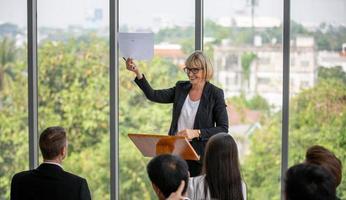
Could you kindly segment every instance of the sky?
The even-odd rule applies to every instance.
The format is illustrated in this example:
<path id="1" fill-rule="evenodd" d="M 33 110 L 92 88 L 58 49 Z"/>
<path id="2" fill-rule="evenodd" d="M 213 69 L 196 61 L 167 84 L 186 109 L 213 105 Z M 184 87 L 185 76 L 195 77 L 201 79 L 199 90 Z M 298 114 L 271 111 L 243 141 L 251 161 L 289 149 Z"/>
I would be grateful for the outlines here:
<path id="1" fill-rule="evenodd" d="M 172 1 L 164 0 L 120 0 L 119 7 L 119 21 L 121 25 L 125 24 L 130 26 L 139 27 L 153 26 L 158 23 L 174 24 L 183 25 L 193 24 L 194 18 L 194 4 L 195 0 L 176 0 Z M 91 16 L 93 9 L 102 9 L 103 13 L 103 19 L 99 22 L 97 26 L 108 26 L 108 0 L 38 0 L 38 27 L 52 27 L 65 28 L 71 25 L 87 26 L 88 23 L 86 19 Z M 291 0 L 291 15 L 294 20 L 309 25 L 316 25 L 325 22 L 337 25 L 341 24 L 346 25 L 346 0 Z M 246 16 L 250 16 L 250 7 L 247 3 L 251 0 L 205 0 L 205 18 L 217 19 L 223 17 Z M 11 22 L 17 24 L 22 27 L 26 26 L 26 0 L 0 0 L 0 23 L 7 22 Z M 270 17 L 282 20 L 283 12 L 283 0 L 258 0 L 258 6 L 255 7 L 255 16 L 260 17 Z"/>

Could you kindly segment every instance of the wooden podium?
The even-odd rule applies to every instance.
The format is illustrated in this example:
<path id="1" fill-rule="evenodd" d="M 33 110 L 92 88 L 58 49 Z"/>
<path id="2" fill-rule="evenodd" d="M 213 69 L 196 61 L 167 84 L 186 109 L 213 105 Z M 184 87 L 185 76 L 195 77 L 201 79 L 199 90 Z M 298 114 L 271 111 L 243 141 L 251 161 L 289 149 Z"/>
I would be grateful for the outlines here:
<path id="1" fill-rule="evenodd" d="M 185 160 L 199 160 L 199 157 L 187 139 L 183 136 L 169 136 L 165 135 L 147 134 L 128 134 L 128 136 L 145 157 L 153 157 L 162 154 L 170 154 L 179 156 Z"/>

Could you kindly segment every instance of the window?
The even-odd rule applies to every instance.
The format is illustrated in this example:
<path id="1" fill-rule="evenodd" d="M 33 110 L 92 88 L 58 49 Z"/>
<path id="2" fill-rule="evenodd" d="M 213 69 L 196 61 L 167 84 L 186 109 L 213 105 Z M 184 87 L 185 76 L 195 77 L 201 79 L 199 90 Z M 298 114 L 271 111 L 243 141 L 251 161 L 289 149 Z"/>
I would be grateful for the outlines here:
<path id="1" fill-rule="evenodd" d="M 109 69 L 109 5 L 107 0 L 95 1 L 38 1 L 38 25 L 39 133 L 48 126 L 60 125 L 68 129 L 69 155 L 64 164 L 65 169 L 84 177 L 88 180 L 93 199 L 109 199 L 109 170 Z M 281 127 L 283 68 L 282 29 L 283 1 L 225 1 L 221 4 L 206 0 L 204 6 L 204 49 L 213 62 L 215 73 L 213 82 L 224 90 L 227 104 L 241 109 L 231 115 L 238 115 L 238 121 L 230 121 L 230 131 L 238 142 L 244 179 L 248 188 L 248 199 L 280 199 Z M 292 0 L 291 5 L 290 100 L 289 166 L 303 161 L 306 149 L 313 144 L 323 145 L 333 151 L 343 162 L 346 113 L 345 91 L 346 85 L 345 37 L 346 2 L 341 0 L 314 0 L 304 1 Z M 26 0 L 0 1 L 0 121 L 0 199 L 9 199 L 10 183 L 13 173 L 28 169 L 28 98 Z M 155 89 L 172 87 L 177 80 L 186 80 L 186 76 L 181 69 L 187 56 L 194 50 L 195 1 L 119 0 L 119 23 L 121 32 L 155 32 L 155 57 L 149 61 L 135 61 Z M 172 105 L 151 104 L 133 82 L 134 75 L 125 70 L 123 59 L 119 57 L 119 124 L 119 167 L 120 199 L 156 199 L 145 170 L 148 158 L 144 158 L 128 138 L 126 134 L 140 132 L 166 134 L 170 123 Z M 345 183 L 344 179 L 338 190 L 338 198 L 346 199 Z"/>
<path id="2" fill-rule="evenodd" d="M 10 199 L 10 187 L 12 176 L 16 173 L 27 169 L 29 165 L 28 149 L 28 94 L 27 90 L 28 86 L 27 65 L 27 36 L 26 25 L 27 19 L 26 0 L 20 0 L 16 2 L 0 1 L 0 122 L 0 186 L 0 199 Z"/>
<path id="3" fill-rule="evenodd" d="M 227 57 L 226 64 L 225 66 L 227 71 L 236 71 L 238 68 L 238 56 L 236 55 L 228 55 Z"/>
<path id="4" fill-rule="evenodd" d="M 309 61 L 305 60 L 302 60 L 300 64 L 302 66 L 300 67 L 305 67 L 305 68 L 309 67 L 310 63 L 309 65 Z"/>
<path id="5" fill-rule="evenodd" d="M 173 87 L 178 80 L 188 80 L 182 69 L 188 55 L 194 51 L 194 1 L 186 1 L 182 0 L 172 1 L 150 0 L 146 1 L 138 0 L 119 0 L 119 22 L 120 32 L 155 32 L 154 58 L 149 61 L 135 61 L 141 71 L 146 77 L 152 87 L 157 89 Z M 122 58 L 120 58 L 119 63 L 120 74 L 119 97 L 119 130 L 120 138 L 119 147 L 120 153 L 119 157 L 120 175 L 119 179 L 120 187 L 120 199 L 155 199 L 157 198 L 153 190 L 145 169 L 149 159 L 143 157 L 139 151 L 128 137 L 128 133 L 148 133 L 167 134 L 170 125 L 172 104 L 165 104 L 153 103 L 146 99 L 143 93 L 133 81 L 135 74 L 126 70 Z"/>
<path id="6" fill-rule="evenodd" d="M 248 199 L 280 199 L 280 185 L 281 121 L 279 113 L 281 109 L 282 101 L 282 46 L 281 42 L 282 32 L 282 1 L 223 1 L 222 5 L 210 0 L 206 0 L 204 5 L 205 13 L 204 32 L 204 49 L 210 50 L 210 55 L 218 55 L 213 58 L 215 72 L 213 82 L 221 85 L 222 90 L 226 91 L 225 96 L 228 105 L 236 108 L 237 112 L 228 113 L 232 115 L 238 115 L 239 117 L 231 116 L 231 120 L 238 118 L 243 120 L 231 121 L 229 125 L 231 133 L 241 147 L 240 151 L 244 180 L 247 184 L 248 192 Z M 231 81 L 222 77 L 240 77 L 238 81 Z M 242 131 L 238 127 L 255 127 Z M 224 63 L 219 61 L 226 57 L 228 62 Z M 251 16 L 251 9 L 255 11 Z M 260 169 L 261 173 L 257 173 Z"/>
<path id="7" fill-rule="evenodd" d="M 79 175 L 87 179 L 91 194 L 93 199 L 110 199 L 109 186 L 110 175 L 109 164 L 109 83 L 109 52 L 108 5 L 108 1 L 90 1 L 81 3 L 80 1 L 62 1 L 48 0 L 38 2 L 37 18 L 38 22 L 38 83 L 39 93 L 38 110 L 39 134 L 47 127 L 59 125 L 66 128 L 69 142 L 69 154 L 63 165 L 66 170 Z"/>
<path id="8" fill-rule="evenodd" d="M 291 3 L 291 38 L 299 38 L 299 47 L 291 46 L 291 53 L 296 48 L 300 48 L 301 54 L 296 55 L 295 59 L 300 62 L 300 66 L 296 66 L 297 70 L 291 72 L 291 78 L 297 78 L 297 86 L 295 91 L 290 90 L 291 96 L 290 103 L 289 158 L 289 165 L 304 161 L 306 149 L 313 145 L 321 145 L 333 151 L 341 160 L 341 162 L 346 163 L 343 157 L 345 149 L 344 142 L 346 107 L 345 97 L 346 79 L 345 72 L 340 68 L 334 67 L 341 63 L 346 66 L 346 61 L 342 59 L 341 47 L 345 39 L 341 37 L 346 35 L 345 21 L 346 17 L 346 2 L 337 0 L 327 1 L 318 0 L 316 1 L 305 1 L 293 0 Z M 341 199 L 346 198 L 346 192 L 345 187 L 338 187 L 337 196 Z M 329 67 L 324 69 L 326 63 Z M 341 184 L 345 184 L 345 179 Z"/>

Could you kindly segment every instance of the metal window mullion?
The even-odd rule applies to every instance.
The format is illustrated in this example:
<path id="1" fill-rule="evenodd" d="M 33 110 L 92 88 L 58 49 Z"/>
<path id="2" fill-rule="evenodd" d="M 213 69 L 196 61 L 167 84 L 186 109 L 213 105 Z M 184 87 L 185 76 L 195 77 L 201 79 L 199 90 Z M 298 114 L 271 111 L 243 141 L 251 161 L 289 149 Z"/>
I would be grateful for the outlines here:
<path id="1" fill-rule="evenodd" d="M 285 185 L 284 184 L 285 174 L 288 167 L 288 162 L 289 148 L 288 150 L 289 132 L 289 90 L 290 68 L 290 0 L 284 0 L 284 6 L 283 10 L 284 14 L 283 35 L 283 94 L 282 117 L 282 149 L 281 154 L 282 152 L 281 159 L 281 199 L 284 200 L 284 189 Z"/>
<path id="2" fill-rule="evenodd" d="M 37 0 L 27 0 L 27 27 L 28 35 L 27 33 L 28 45 L 28 78 L 28 105 L 29 109 L 28 112 L 29 134 L 29 168 L 32 169 L 38 167 L 38 78 L 37 55 Z"/>
<path id="3" fill-rule="evenodd" d="M 110 185 L 110 196 L 111 200 L 119 199 L 119 151 L 119 138 L 118 121 L 119 93 L 118 76 L 119 78 L 118 69 L 118 60 L 117 37 L 119 27 L 118 23 L 119 15 L 118 17 L 119 9 L 119 0 L 109 0 L 110 11 L 109 26 L 110 36 L 109 34 L 110 42 L 109 44 L 110 48 L 110 61 L 109 73 L 110 83 L 110 117 L 109 115 L 110 123 Z"/>
<path id="4" fill-rule="evenodd" d="M 195 50 L 203 50 L 203 31 L 204 26 L 203 21 L 204 20 L 203 13 L 203 4 L 204 4 L 203 0 L 195 0 Z"/>

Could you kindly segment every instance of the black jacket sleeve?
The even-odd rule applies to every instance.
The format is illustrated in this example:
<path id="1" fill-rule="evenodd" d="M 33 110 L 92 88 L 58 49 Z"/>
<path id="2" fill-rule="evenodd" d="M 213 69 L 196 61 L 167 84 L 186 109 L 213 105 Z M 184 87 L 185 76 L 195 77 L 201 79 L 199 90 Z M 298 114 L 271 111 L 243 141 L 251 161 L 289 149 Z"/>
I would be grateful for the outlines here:
<path id="1" fill-rule="evenodd" d="M 91 197 L 87 182 L 85 179 L 82 179 L 80 191 L 80 200 L 91 200 Z"/>
<path id="2" fill-rule="evenodd" d="M 150 85 L 146 79 L 144 75 L 142 79 L 137 79 L 137 77 L 135 78 L 135 82 L 144 93 L 148 100 L 159 103 L 173 103 L 174 99 L 175 91 L 175 87 L 170 88 L 168 89 L 154 90 Z"/>
<path id="3" fill-rule="evenodd" d="M 12 178 L 11 185 L 10 198 L 11 200 L 15 200 L 19 199 L 19 196 L 18 191 L 19 191 L 17 187 L 18 187 L 16 175 Z"/>
<path id="4" fill-rule="evenodd" d="M 219 133 L 223 132 L 228 133 L 228 117 L 226 108 L 226 104 L 224 98 L 224 94 L 222 89 L 219 89 L 215 91 L 215 97 L 214 101 L 215 101 L 213 109 L 211 114 L 212 114 L 213 121 L 215 122 L 215 127 L 207 128 L 200 129 L 201 133 L 201 139 L 203 140 L 207 140 L 212 136 L 218 133 Z"/>

